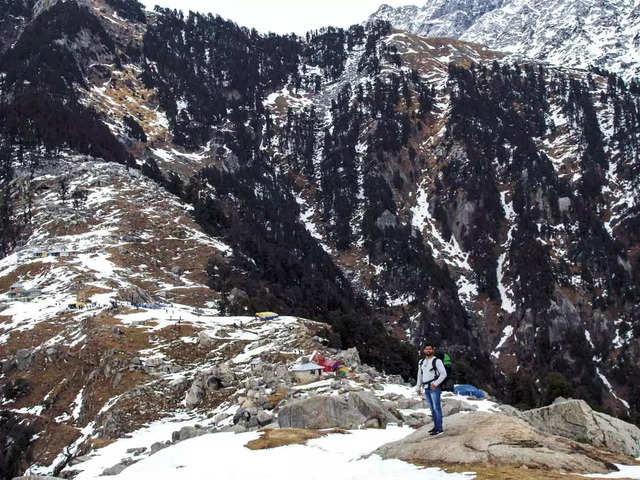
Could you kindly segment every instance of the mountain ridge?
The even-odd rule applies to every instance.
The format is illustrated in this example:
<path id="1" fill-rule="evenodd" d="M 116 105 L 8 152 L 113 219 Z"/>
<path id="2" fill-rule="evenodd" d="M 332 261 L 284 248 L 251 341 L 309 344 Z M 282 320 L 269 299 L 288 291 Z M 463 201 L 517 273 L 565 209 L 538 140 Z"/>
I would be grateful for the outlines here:
<path id="1" fill-rule="evenodd" d="M 457 2 L 435 1 L 420 7 L 411 6 L 394 8 L 387 5 L 381 6 L 370 18 L 390 21 L 395 27 L 425 36 L 444 36 L 484 44 L 493 49 L 519 57 L 532 58 L 553 64 L 585 69 L 592 67 L 605 69 L 619 74 L 626 80 L 637 78 L 640 72 L 638 53 L 640 45 L 640 4 L 621 1 L 598 2 L 593 0 L 579 2 L 570 0 L 552 0 L 534 3 L 529 0 L 489 1 L 464 1 Z"/>

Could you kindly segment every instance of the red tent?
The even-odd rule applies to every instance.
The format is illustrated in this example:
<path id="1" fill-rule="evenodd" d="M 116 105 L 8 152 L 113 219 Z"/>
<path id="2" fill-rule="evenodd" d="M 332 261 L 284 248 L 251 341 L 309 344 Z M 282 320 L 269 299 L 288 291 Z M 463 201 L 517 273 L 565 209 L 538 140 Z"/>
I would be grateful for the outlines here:
<path id="1" fill-rule="evenodd" d="M 323 367 L 323 372 L 332 372 L 336 370 L 341 364 L 340 362 L 330 359 L 325 358 L 323 355 L 316 351 L 311 357 L 311 361 Z"/>

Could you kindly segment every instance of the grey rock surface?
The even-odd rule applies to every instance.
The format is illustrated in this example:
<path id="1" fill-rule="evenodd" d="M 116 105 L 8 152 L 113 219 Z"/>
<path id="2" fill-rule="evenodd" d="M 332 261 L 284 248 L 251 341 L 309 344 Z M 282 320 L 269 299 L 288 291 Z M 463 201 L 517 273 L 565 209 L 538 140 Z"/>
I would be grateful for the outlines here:
<path id="1" fill-rule="evenodd" d="M 33 357 L 33 352 L 29 349 L 21 349 L 16 352 L 15 359 L 16 368 L 20 371 L 24 371 L 28 369 L 32 363 Z"/>
<path id="2" fill-rule="evenodd" d="M 502 413 L 506 415 L 516 417 L 522 419 L 522 411 L 516 408 L 509 405 L 500 405 L 499 408 L 501 412 Z"/>
<path id="3" fill-rule="evenodd" d="M 430 425 L 422 427 L 404 439 L 384 445 L 373 452 L 385 458 L 393 458 L 425 464 L 470 464 L 479 463 L 499 466 L 504 465 L 525 466 L 529 468 L 559 470 L 578 473 L 604 473 L 615 469 L 614 465 L 603 458 L 602 452 L 588 445 L 538 432 L 525 421 L 499 413 L 478 412 L 478 413 L 459 413 L 449 418 L 445 426 L 445 434 L 435 437 L 429 435 Z"/>
<path id="4" fill-rule="evenodd" d="M 185 403 L 188 409 L 194 408 L 202 402 L 206 395 L 217 390 L 235 385 L 237 382 L 237 377 L 231 368 L 227 365 L 217 365 L 203 372 L 197 374 L 185 396 Z"/>
<path id="5" fill-rule="evenodd" d="M 269 424 L 273 421 L 273 415 L 263 410 L 257 413 L 256 419 L 259 426 L 265 426 Z"/>
<path id="6" fill-rule="evenodd" d="M 636 457 L 640 456 L 640 429 L 634 425 L 623 421 L 619 419 L 593 410 L 585 401 L 570 399 L 556 402 L 548 406 L 521 412 L 521 417 L 537 429 L 543 432 L 568 438 L 619 453 Z"/>
<path id="7" fill-rule="evenodd" d="M 204 430 L 191 426 L 183 426 L 180 430 L 172 432 L 172 439 L 173 443 L 183 441 L 187 439 L 199 436 L 208 433 Z"/>
<path id="8" fill-rule="evenodd" d="M 364 415 L 357 410 L 350 407 L 348 402 L 344 399 L 333 396 L 316 396 L 293 402 L 281 408 L 278 417 L 278 423 L 281 428 L 305 428 L 312 429 L 335 428 L 344 428 L 348 429 L 357 428 L 365 423 L 367 419 Z"/>
<path id="9" fill-rule="evenodd" d="M 348 367 L 353 369 L 358 367 L 362 364 L 356 347 L 352 347 L 352 348 L 345 350 L 340 351 L 339 353 L 335 355 L 335 360 L 340 361 Z"/>
<path id="10" fill-rule="evenodd" d="M 469 402 L 453 397 L 449 397 L 443 396 L 441 399 L 443 416 L 447 417 L 463 411 L 476 411 L 478 407 Z M 426 407 L 426 401 L 425 404 Z"/>
<path id="11" fill-rule="evenodd" d="M 112 476 L 120 474 L 123 471 L 129 466 L 139 461 L 129 458 L 125 458 L 119 463 L 113 466 L 106 469 L 102 472 L 101 476 Z"/>
<path id="12" fill-rule="evenodd" d="M 135 285 L 126 288 L 119 291 L 118 298 L 124 301 L 129 302 L 133 304 L 148 304 L 153 303 L 153 297 L 145 290 Z"/>
<path id="13" fill-rule="evenodd" d="M 161 450 L 167 447 L 170 443 L 162 442 L 154 442 L 150 447 L 150 455 L 152 455 Z"/>
<path id="14" fill-rule="evenodd" d="M 365 417 L 367 421 L 373 419 L 377 420 L 378 425 L 374 428 L 386 428 L 387 423 L 392 422 L 396 422 L 399 420 L 388 412 L 378 398 L 373 395 L 372 393 L 364 391 L 357 392 L 350 392 L 348 395 L 348 406 L 353 409 L 358 411 Z"/>
<path id="15" fill-rule="evenodd" d="M 203 331 L 201 331 L 198 335 L 198 345 L 204 348 L 208 348 L 211 347 L 214 343 L 215 341 L 207 332 Z"/>

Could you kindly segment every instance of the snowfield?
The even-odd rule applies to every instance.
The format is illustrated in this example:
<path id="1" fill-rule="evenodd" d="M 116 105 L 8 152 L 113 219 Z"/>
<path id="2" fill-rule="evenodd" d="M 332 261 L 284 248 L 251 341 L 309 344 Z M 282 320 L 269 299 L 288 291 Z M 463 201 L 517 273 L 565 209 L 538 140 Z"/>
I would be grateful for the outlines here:
<path id="1" fill-rule="evenodd" d="M 163 450 L 132 465 L 114 478 L 121 479 L 139 479 L 172 480 L 200 478 L 209 478 L 214 472 L 216 477 L 228 480 L 241 480 L 258 477 L 267 480 L 298 480 L 304 471 L 305 479 L 314 480 L 329 479 L 336 480 L 359 479 L 379 480 L 388 479 L 471 479 L 476 477 L 471 473 L 447 473 L 437 468 L 422 468 L 397 460 L 383 460 L 378 455 L 366 456 L 372 451 L 385 443 L 398 440 L 410 434 L 413 430 L 408 427 L 389 427 L 385 430 L 370 429 L 349 431 L 345 434 L 332 434 L 322 438 L 308 441 L 307 445 L 291 445 L 272 449 L 251 450 L 243 446 L 260 436 L 258 432 L 240 433 L 218 433 L 205 435 L 187 440 Z M 75 480 L 87 480 L 98 477 L 102 470 L 118 462 L 122 449 L 117 443 L 105 448 L 103 454 L 91 461 L 84 472 L 77 476 Z M 156 434 L 175 429 L 175 425 L 158 424 Z M 122 440 L 132 447 L 140 446 L 134 438 Z"/>

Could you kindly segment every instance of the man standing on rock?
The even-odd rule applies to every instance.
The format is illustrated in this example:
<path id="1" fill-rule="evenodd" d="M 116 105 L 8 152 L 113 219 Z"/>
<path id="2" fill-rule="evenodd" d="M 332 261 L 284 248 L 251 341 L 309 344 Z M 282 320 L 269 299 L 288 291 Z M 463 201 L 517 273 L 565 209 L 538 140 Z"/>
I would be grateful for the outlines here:
<path id="1" fill-rule="evenodd" d="M 423 350 L 425 358 L 421 359 L 418 366 L 418 370 L 416 388 L 419 393 L 424 393 L 424 397 L 427 401 L 431 411 L 434 427 L 429 433 L 433 436 L 443 433 L 440 384 L 446 379 L 447 375 L 446 370 L 441 359 L 435 357 L 435 349 L 433 345 L 426 344 Z"/>

